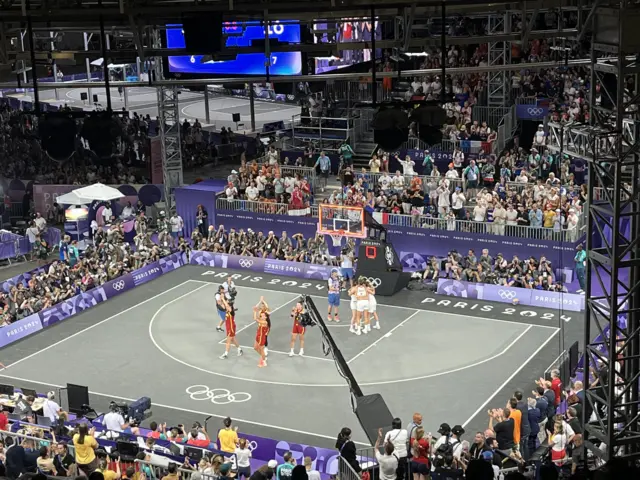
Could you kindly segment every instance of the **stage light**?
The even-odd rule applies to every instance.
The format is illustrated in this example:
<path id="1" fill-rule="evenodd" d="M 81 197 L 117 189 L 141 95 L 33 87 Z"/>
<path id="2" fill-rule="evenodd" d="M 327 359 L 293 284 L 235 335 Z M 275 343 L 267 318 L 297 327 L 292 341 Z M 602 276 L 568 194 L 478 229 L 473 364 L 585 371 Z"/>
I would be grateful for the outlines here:
<path id="1" fill-rule="evenodd" d="M 383 104 L 375 115 L 372 123 L 374 131 L 374 141 L 387 151 L 398 149 L 402 144 L 408 140 L 409 128 L 409 119 L 406 113 L 400 108 L 394 105 L 384 106 Z"/>

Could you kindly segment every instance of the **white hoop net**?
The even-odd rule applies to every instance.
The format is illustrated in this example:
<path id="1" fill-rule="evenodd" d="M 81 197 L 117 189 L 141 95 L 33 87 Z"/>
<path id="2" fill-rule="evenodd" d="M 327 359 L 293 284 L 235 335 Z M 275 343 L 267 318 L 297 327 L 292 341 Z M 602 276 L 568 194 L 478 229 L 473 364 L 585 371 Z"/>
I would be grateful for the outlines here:
<path id="1" fill-rule="evenodd" d="M 333 234 L 329 234 L 332 239 L 334 248 L 335 247 L 339 247 L 341 246 L 344 235 L 343 233 L 331 233 Z"/>

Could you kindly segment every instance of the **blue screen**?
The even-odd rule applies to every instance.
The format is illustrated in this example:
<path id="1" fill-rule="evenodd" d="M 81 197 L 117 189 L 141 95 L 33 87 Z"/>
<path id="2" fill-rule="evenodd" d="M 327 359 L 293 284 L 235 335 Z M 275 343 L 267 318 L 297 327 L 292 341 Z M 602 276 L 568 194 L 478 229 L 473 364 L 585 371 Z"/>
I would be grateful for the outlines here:
<path id="1" fill-rule="evenodd" d="M 169 71 L 173 73 L 220 75 L 265 75 L 266 71 L 264 54 L 260 53 L 237 54 L 236 59 L 228 61 L 200 63 L 203 55 L 181 56 L 168 56 Z M 264 27 L 258 22 L 224 22 L 223 27 L 223 32 L 227 37 L 225 43 L 227 47 L 246 47 L 251 46 L 253 40 L 265 40 Z M 300 52 L 273 52 L 270 58 L 270 75 L 299 75 L 302 70 L 302 60 Z M 269 39 L 276 39 L 281 43 L 300 44 L 300 25 L 296 23 L 284 23 L 274 22 L 269 28 Z M 182 25 L 167 25 L 166 33 L 167 43 L 167 48 L 172 49 L 186 48 Z"/>

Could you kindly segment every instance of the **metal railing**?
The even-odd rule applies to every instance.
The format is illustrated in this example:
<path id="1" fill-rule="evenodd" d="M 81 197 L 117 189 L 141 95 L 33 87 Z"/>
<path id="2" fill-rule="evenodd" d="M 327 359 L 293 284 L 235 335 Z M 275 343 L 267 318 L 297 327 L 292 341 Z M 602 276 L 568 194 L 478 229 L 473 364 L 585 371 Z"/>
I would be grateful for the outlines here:
<path id="1" fill-rule="evenodd" d="M 355 123 L 354 119 L 336 118 L 332 118 L 317 116 L 310 116 L 294 115 L 292 118 L 292 139 L 299 139 L 317 141 L 319 148 L 329 151 L 336 151 L 342 142 L 355 137 Z"/>
<path id="2" fill-rule="evenodd" d="M 510 111 L 511 107 L 497 107 L 477 106 L 472 107 L 472 120 L 481 123 L 486 122 L 489 127 L 493 129 L 497 127 L 504 116 Z"/>
<path id="3" fill-rule="evenodd" d="M 402 186 L 398 185 L 393 185 L 393 179 L 397 175 L 389 175 L 392 180 L 392 190 L 400 190 L 408 188 L 412 182 L 416 177 L 420 179 L 425 190 L 429 190 L 428 185 L 433 191 L 439 185 L 444 184 L 448 185 L 448 189 L 452 192 L 458 187 L 464 188 L 465 184 L 464 180 L 459 178 L 447 178 L 443 176 L 430 176 L 408 175 L 400 175 L 403 179 Z M 356 179 L 360 178 L 364 178 L 369 185 L 378 185 L 380 182 L 380 178 L 384 176 L 384 173 L 368 173 L 364 176 L 361 174 L 356 175 Z M 440 182 L 445 180 L 445 183 Z"/>
<path id="4" fill-rule="evenodd" d="M 225 210 L 242 211 L 261 214 L 281 215 L 302 216 L 318 216 L 318 208 L 316 204 L 302 209 L 296 209 L 286 203 L 279 203 L 268 201 L 255 201 L 235 199 L 229 199 L 219 196 L 216 199 L 216 210 Z"/>
<path id="5" fill-rule="evenodd" d="M 342 456 L 338 456 L 338 480 L 361 480 L 360 474 L 356 472 L 353 468 Z"/>
<path id="6" fill-rule="evenodd" d="M 402 227 L 420 228 L 478 234 L 483 234 L 540 240 L 575 243 L 580 236 L 583 229 L 581 221 L 575 229 L 556 230 L 552 228 L 512 225 L 500 224 L 492 222 L 478 222 L 471 220 L 461 220 L 453 218 L 436 218 L 419 215 L 387 214 L 387 225 Z"/>
<path id="7" fill-rule="evenodd" d="M 520 97 L 516 98 L 516 102 L 514 102 L 518 105 L 536 105 L 538 100 L 537 97 L 533 96 L 528 96 L 524 97 Z"/>

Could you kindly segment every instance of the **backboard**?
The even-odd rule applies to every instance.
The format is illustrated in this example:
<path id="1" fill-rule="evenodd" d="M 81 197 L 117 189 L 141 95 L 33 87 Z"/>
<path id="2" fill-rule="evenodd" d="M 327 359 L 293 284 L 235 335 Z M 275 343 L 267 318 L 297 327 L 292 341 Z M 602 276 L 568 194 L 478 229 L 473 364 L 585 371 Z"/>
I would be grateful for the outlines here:
<path id="1" fill-rule="evenodd" d="M 319 204 L 318 209 L 319 214 L 318 233 L 330 235 L 339 235 L 356 238 L 366 238 L 365 215 L 363 207 L 326 204 Z"/>

